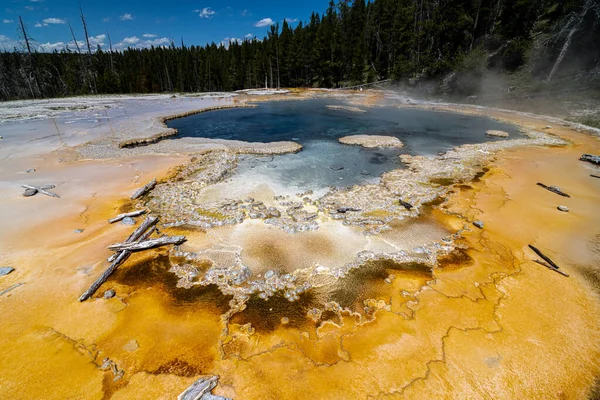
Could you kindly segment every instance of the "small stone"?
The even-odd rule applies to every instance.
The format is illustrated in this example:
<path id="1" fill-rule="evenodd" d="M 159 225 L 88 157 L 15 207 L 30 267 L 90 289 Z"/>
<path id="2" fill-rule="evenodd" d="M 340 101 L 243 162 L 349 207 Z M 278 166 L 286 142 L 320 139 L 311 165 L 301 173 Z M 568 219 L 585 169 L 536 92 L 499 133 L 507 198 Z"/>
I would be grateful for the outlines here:
<path id="1" fill-rule="evenodd" d="M 32 168 L 32 169 L 27 170 L 26 173 L 31 173 L 36 171 L 36 170 Z"/>
<path id="2" fill-rule="evenodd" d="M 110 299 L 114 297 L 115 297 L 116 294 L 114 290 L 112 289 L 110 289 L 104 292 L 104 298 L 106 299 Z"/>
<path id="3" fill-rule="evenodd" d="M 473 225 L 481 229 L 483 229 L 484 225 L 484 223 L 482 221 L 478 220 L 473 222 Z"/>
<path id="4" fill-rule="evenodd" d="M 121 223 L 124 225 L 126 225 L 130 226 L 135 225 L 135 220 L 133 218 L 129 217 L 125 217 L 122 221 Z"/>
<path id="5" fill-rule="evenodd" d="M 30 197 L 35 195 L 39 192 L 38 191 L 37 189 L 33 189 L 29 188 L 25 190 L 23 194 L 24 197 Z"/>
<path id="6" fill-rule="evenodd" d="M 568 212 L 571 210 L 566 206 L 561 205 L 557 207 L 558 210 L 564 212 Z"/>
<path id="7" fill-rule="evenodd" d="M 75 233 L 79 233 L 78 234 L 83 232 L 85 230 L 83 229 L 78 229 L 74 230 Z"/>
<path id="8" fill-rule="evenodd" d="M 281 324 L 285 325 L 289 323 L 289 318 L 285 317 L 282 317 L 281 320 Z"/>
<path id="9" fill-rule="evenodd" d="M 331 169 L 335 171 L 343 170 L 344 168 L 344 166 L 340 165 L 333 165 L 329 167 Z"/>
<path id="10" fill-rule="evenodd" d="M 8 267 L 4 267 L 0 268 L 0 276 L 4 276 L 9 274 L 15 270 L 14 268 L 10 267 L 6 266 Z"/>
<path id="11" fill-rule="evenodd" d="M 136 340 L 132 340 L 126 344 L 123 348 L 125 350 L 129 352 L 131 352 L 136 351 L 139 347 L 139 346 Z"/>
<path id="12" fill-rule="evenodd" d="M 545 129 L 549 129 L 553 128 L 549 125 L 545 126 Z"/>
<path id="13" fill-rule="evenodd" d="M 360 173 L 361 175 L 366 176 L 370 175 L 370 172 L 365 170 L 362 170 Z"/>

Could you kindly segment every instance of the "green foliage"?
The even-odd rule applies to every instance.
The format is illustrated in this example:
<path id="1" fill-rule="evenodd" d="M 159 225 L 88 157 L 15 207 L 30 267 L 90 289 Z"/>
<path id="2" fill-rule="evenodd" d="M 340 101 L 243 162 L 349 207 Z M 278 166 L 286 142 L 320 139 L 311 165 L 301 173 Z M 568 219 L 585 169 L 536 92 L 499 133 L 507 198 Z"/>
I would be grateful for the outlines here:
<path id="1" fill-rule="evenodd" d="M 472 94 L 477 91 L 490 54 L 493 66 L 513 71 L 527 62 L 538 65 L 529 69 L 533 75 L 545 76 L 559 53 L 565 36 L 565 26 L 571 16 L 580 13 L 586 0 L 370 0 L 342 0 L 337 4 L 332 0 L 324 14 L 312 13 L 309 20 L 292 29 L 286 21 L 273 26 L 263 40 L 252 39 L 226 46 L 213 44 L 202 46 L 174 46 L 114 51 L 99 48 L 92 54 L 74 52 L 68 49 L 59 52 L 27 54 L 16 50 L 0 52 L 0 100 L 105 93 L 132 93 L 226 91 L 266 86 L 275 87 L 336 87 L 388 79 L 412 81 L 452 76 L 445 85 L 457 93 Z M 591 12 L 583 18 L 571 45 L 573 57 L 568 57 L 572 65 L 596 65 L 600 56 L 600 32 L 598 18 Z M 530 51 L 533 40 L 546 39 L 536 52 Z"/>

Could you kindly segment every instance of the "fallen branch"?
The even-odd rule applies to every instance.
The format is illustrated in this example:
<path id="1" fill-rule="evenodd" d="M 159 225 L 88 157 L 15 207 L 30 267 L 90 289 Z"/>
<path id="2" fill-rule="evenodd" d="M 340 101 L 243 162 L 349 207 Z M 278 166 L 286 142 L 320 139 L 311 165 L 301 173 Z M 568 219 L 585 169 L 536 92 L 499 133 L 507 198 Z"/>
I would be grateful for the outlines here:
<path id="1" fill-rule="evenodd" d="M 560 188 L 559 188 L 555 186 L 548 186 L 538 182 L 537 185 L 544 188 L 545 189 L 564 197 L 570 198 L 571 196 L 561 191 Z"/>
<path id="2" fill-rule="evenodd" d="M 155 239 L 153 239 L 131 243 L 118 243 L 108 246 L 109 249 L 117 252 L 126 251 L 134 252 L 146 250 L 167 245 L 177 245 L 181 244 L 186 241 L 186 236 L 165 236 Z"/>
<path id="3" fill-rule="evenodd" d="M 134 200 L 142 196 L 151 190 L 155 187 L 157 183 L 156 178 L 153 179 L 153 180 L 141 188 L 136 191 L 131 197 L 131 200 Z"/>
<path id="4" fill-rule="evenodd" d="M 209 378 L 200 378 L 197 380 L 189 387 L 177 397 L 177 400 L 196 400 L 200 399 L 204 397 L 208 394 L 210 395 L 212 390 L 216 387 L 219 377 L 217 376 L 213 376 Z"/>
<path id="5" fill-rule="evenodd" d="M 600 179 L 600 176 L 592 174 L 590 174 L 591 177 Z"/>
<path id="6" fill-rule="evenodd" d="M 53 185 L 47 185 L 40 187 L 36 187 L 28 185 L 21 185 L 23 188 L 28 189 L 32 191 L 34 190 L 38 192 L 46 195 L 51 197 L 60 198 L 56 193 L 50 192 L 46 190 L 48 189 L 52 189 L 56 187 Z M 31 194 L 34 195 L 35 193 Z"/>
<path id="7" fill-rule="evenodd" d="M 542 258 L 550 265 L 554 268 L 559 270 L 559 266 L 553 262 L 550 258 L 543 254 L 540 250 L 535 247 L 531 245 L 528 245 L 529 248 L 533 250 L 536 254 Z"/>
<path id="8" fill-rule="evenodd" d="M 140 235 L 141 235 L 148 229 L 155 226 L 158 222 L 158 218 L 150 216 L 126 239 L 125 243 L 129 243 L 137 241 L 138 239 L 143 240 L 145 239 L 140 239 Z M 108 262 L 113 262 L 117 257 L 119 253 L 115 253 L 108 258 Z M 150 232 L 154 232 L 153 228 Z"/>
<path id="9" fill-rule="evenodd" d="M 148 211 L 146 210 L 140 210 L 132 212 L 120 214 L 114 218 L 107 221 L 111 224 L 122 220 L 125 218 L 130 217 L 136 217 L 142 215 Z"/>
<path id="10" fill-rule="evenodd" d="M 91 297 L 99 288 L 114 272 L 119 266 L 129 258 L 132 253 L 128 251 L 123 251 L 115 255 L 115 259 L 106 271 L 91 285 L 89 289 L 80 296 L 79 301 L 82 302 Z M 133 242 L 139 239 L 143 241 L 149 238 L 154 231 L 154 226 L 158 223 L 158 218 L 150 216 L 127 238 L 126 243 Z"/>
<path id="11" fill-rule="evenodd" d="M 544 262 L 539 260 L 535 260 L 533 261 L 549 269 L 562 275 L 566 277 L 568 277 L 570 276 L 562 271 L 552 267 Z"/>

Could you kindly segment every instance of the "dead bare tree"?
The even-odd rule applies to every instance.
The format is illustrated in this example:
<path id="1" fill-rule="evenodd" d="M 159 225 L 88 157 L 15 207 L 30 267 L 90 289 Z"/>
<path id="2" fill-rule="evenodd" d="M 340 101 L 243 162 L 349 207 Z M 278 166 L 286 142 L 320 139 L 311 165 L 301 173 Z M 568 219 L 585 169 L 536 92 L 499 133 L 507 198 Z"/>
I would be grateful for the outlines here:
<path id="1" fill-rule="evenodd" d="M 70 23 L 70 22 L 68 23 L 71 34 L 75 45 L 79 54 L 81 54 L 81 51 L 78 43 L 74 34 L 74 32 Z"/>
<path id="2" fill-rule="evenodd" d="M 28 33 L 27 29 L 20 15 L 19 18 L 20 34 L 25 43 L 27 54 L 24 58 L 24 61 L 22 66 L 21 73 L 24 78 L 27 82 L 31 93 L 32 98 L 41 97 L 41 93 L 38 79 L 36 70 L 35 59 L 32 55 L 31 44 L 31 38 Z"/>
<path id="3" fill-rule="evenodd" d="M 579 13 L 573 12 L 566 16 L 563 20 L 564 24 L 555 37 L 560 38 L 568 31 L 564 42 L 560 52 L 547 78 L 547 82 L 550 82 L 552 78 L 565 58 L 571 44 L 574 35 L 580 28 L 586 16 L 590 12 L 595 12 L 597 21 L 600 17 L 600 3 L 596 0 L 586 0 L 580 12 Z"/>

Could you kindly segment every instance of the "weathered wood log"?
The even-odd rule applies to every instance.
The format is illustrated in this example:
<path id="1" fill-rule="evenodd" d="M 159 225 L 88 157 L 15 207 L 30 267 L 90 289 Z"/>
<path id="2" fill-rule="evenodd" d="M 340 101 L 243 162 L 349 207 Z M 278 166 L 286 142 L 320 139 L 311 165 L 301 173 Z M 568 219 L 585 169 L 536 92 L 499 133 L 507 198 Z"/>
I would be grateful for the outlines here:
<path id="1" fill-rule="evenodd" d="M 349 207 L 339 207 L 337 210 L 338 213 L 342 213 L 343 214 L 347 212 L 356 212 L 361 211 L 361 209 Z"/>
<path id="2" fill-rule="evenodd" d="M 548 257 L 541 252 L 540 250 L 535 247 L 531 245 L 529 245 L 527 246 L 531 249 L 539 256 L 543 259 L 550 265 L 554 268 L 557 269 L 561 268 L 556 264 Z"/>
<path id="3" fill-rule="evenodd" d="M 118 253 L 107 270 L 91 285 L 89 289 L 80 296 L 79 301 L 82 302 L 91 297 L 99 288 L 114 272 L 119 266 L 129 258 L 132 253 L 128 251 L 123 251 Z M 154 227 L 158 221 L 158 218 L 150 216 L 127 238 L 126 242 L 132 242 L 139 239 L 143 241 L 149 238 L 154 231 Z"/>
<path id="4" fill-rule="evenodd" d="M 591 177 L 600 179 L 600 176 L 592 174 L 590 174 Z"/>
<path id="5" fill-rule="evenodd" d="M 410 211 L 414 206 L 411 204 L 400 199 L 399 201 L 400 205 L 402 205 L 406 209 Z"/>
<path id="6" fill-rule="evenodd" d="M 36 187 L 28 185 L 21 185 L 22 187 L 31 191 L 32 190 L 37 190 L 37 192 L 44 194 L 51 197 L 60 198 L 56 193 L 50 192 L 46 189 L 52 189 L 56 187 L 53 185 L 47 185 L 40 187 Z"/>
<path id="7" fill-rule="evenodd" d="M 148 211 L 146 210 L 138 210 L 133 212 L 120 214 L 114 218 L 110 219 L 108 222 L 111 224 L 122 220 L 127 217 L 136 217 L 144 214 Z"/>
<path id="8" fill-rule="evenodd" d="M 533 261 L 549 269 L 562 275 L 566 277 L 569 277 L 569 275 L 558 269 L 552 267 L 544 262 L 540 260 L 535 260 Z"/>
<path id="9" fill-rule="evenodd" d="M 585 161 L 598 165 L 600 165 L 600 156 L 589 154 L 583 154 L 580 158 L 581 161 Z"/>
<path id="10" fill-rule="evenodd" d="M 555 186 L 548 186 L 544 184 L 538 182 L 537 185 L 545 189 L 564 197 L 570 198 L 571 196 L 568 194 L 564 192 L 559 188 Z"/>
<path id="11" fill-rule="evenodd" d="M 213 376 L 209 378 L 200 378 L 197 380 L 183 392 L 177 397 L 177 400 L 199 400 L 206 395 L 211 393 L 211 392 L 217 385 L 219 377 L 217 376 Z"/>
<path id="12" fill-rule="evenodd" d="M 149 216 L 125 241 L 125 243 L 129 243 L 137 241 L 141 236 L 145 232 L 150 228 L 154 228 L 158 221 L 158 218 L 151 216 Z M 119 254 L 117 253 L 112 255 L 108 258 L 108 262 L 113 262 Z M 155 230 L 153 229 L 148 232 L 152 232 Z"/>
<path id="13" fill-rule="evenodd" d="M 109 249 L 117 252 L 124 251 L 129 251 L 134 252 L 146 250 L 167 245 L 177 245 L 181 244 L 187 240 L 185 236 L 165 236 L 159 238 L 129 243 L 118 243 L 108 246 Z"/>
<path id="14" fill-rule="evenodd" d="M 156 178 L 153 179 L 153 180 L 141 188 L 136 191 L 131 197 L 131 201 L 141 197 L 155 187 L 157 183 Z"/>

